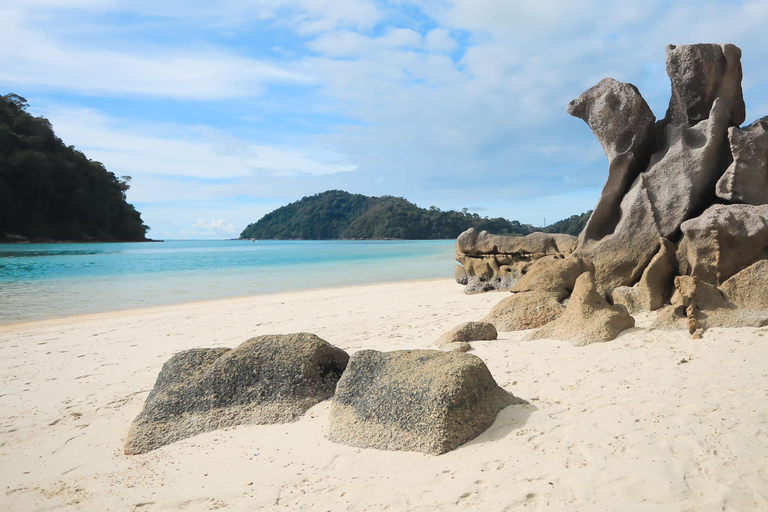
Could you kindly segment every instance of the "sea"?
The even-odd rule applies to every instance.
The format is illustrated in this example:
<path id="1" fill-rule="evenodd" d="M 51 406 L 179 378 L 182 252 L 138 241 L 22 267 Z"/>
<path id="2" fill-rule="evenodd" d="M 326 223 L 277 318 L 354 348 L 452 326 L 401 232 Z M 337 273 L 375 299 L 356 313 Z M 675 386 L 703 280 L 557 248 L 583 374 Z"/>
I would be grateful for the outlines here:
<path id="1" fill-rule="evenodd" d="M 453 277 L 455 240 L 404 241 L 398 240 L 355 241 L 296 241 L 200 240 L 141 243 L 110 243 L 0 244 L 0 324 L 5 324 L 68 316 L 281 292 L 285 291 Z"/>

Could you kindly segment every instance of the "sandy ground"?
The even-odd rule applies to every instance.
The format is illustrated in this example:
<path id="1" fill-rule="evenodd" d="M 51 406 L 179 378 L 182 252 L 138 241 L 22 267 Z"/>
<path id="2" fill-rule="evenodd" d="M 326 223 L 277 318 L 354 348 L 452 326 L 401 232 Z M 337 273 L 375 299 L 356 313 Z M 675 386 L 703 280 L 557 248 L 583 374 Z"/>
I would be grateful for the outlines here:
<path id="1" fill-rule="evenodd" d="M 296 423 L 266 426 L 239 426 L 194 437 L 141 456 L 124 456 L 121 447 L 131 421 L 138 413 L 164 361 L 177 351 L 195 347 L 235 346 L 253 335 L 309 331 L 346 350 L 428 348 L 439 335 L 463 321 L 478 319 L 507 294 L 493 293 L 466 297 L 453 281 L 444 280 L 298 292 L 88 316 L 0 327 L 0 510 L 304 510 L 655 511 L 768 511 L 768 341 L 765 329 L 723 329 L 708 331 L 702 340 L 691 340 L 686 333 L 649 330 L 647 318 L 612 342 L 579 348 L 555 340 L 520 341 L 524 333 L 501 333 L 498 341 L 473 343 L 473 352 L 484 360 L 499 384 L 532 404 L 504 409 L 490 429 L 476 439 L 443 456 L 352 448 L 327 441 L 329 403 L 318 404 Z"/>

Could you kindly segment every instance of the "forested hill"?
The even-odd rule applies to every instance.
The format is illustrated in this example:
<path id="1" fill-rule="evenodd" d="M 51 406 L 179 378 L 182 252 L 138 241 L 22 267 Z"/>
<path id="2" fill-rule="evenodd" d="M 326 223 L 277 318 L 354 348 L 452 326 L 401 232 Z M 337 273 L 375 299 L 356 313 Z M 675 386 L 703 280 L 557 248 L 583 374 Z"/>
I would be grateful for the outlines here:
<path id="1" fill-rule="evenodd" d="M 101 163 L 90 160 L 72 146 L 66 146 L 55 134 L 49 121 L 41 117 L 34 117 L 26 111 L 28 105 L 25 99 L 14 94 L 0 96 L 0 241 L 25 238 L 34 240 L 109 241 L 144 241 L 147 229 L 136 209 L 125 201 L 129 177 L 119 178 L 107 171 Z"/>
<path id="2" fill-rule="evenodd" d="M 537 230 L 533 226 L 500 218 L 488 219 L 466 211 L 442 211 L 435 207 L 424 210 L 402 198 L 393 196 L 373 197 L 333 190 L 307 197 L 273 211 L 243 230 L 240 238 L 267 239 L 303 239 L 307 240 L 338 239 L 454 239 L 462 232 L 471 227 L 496 234 L 517 235 L 522 236 Z"/>

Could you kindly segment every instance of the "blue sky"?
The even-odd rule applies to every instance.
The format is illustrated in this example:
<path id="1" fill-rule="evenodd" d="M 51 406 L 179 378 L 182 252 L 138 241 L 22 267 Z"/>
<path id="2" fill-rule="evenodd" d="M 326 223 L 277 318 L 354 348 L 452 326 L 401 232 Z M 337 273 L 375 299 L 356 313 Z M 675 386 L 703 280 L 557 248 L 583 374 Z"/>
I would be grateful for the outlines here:
<path id="1" fill-rule="evenodd" d="M 768 1 L 646 1 L 376 0 L 21 0 L 0 5 L 0 93 L 14 92 L 28 99 L 32 113 L 49 117 L 59 137 L 118 175 L 133 176 L 128 198 L 139 208 L 153 238 L 228 238 L 276 207 L 331 188 L 366 194 L 402 196 L 423 207 L 468 208 L 482 215 L 501 216 L 539 225 L 593 208 L 608 173 L 605 156 L 585 123 L 566 114 L 567 103 L 606 76 L 637 85 L 658 118 L 665 114 L 670 88 L 665 69 L 665 45 L 701 42 L 731 42 L 741 47 L 748 123 L 768 114 Z"/>

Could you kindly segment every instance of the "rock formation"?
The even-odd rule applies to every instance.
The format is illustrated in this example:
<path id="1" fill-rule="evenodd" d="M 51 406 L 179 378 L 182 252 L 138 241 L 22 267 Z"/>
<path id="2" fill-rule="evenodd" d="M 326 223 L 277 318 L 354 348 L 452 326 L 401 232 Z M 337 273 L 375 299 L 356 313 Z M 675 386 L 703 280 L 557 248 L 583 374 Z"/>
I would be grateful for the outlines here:
<path id="1" fill-rule="evenodd" d="M 531 264 L 540 258 L 551 255 L 562 257 L 572 254 L 578 240 L 571 235 L 559 234 L 535 233 L 522 237 L 492 235 L 484 231 L 478 233 L 473 227 L 459 235 L 456 244 L 456 259 L 462 266 L 456 266 L 455 277 L 458 283 L 465 285 L 465 292 L 472 293 L 494 290 L 506 290 L 526 273 Z"/>
<path id="2" fill-rule="evenodd" d="M 392 450 L 415 451 L 438 455 L 447 452 L 478 436 L 492 424 L 500 410 L 510 405 L 523 402 L 498 386 L 482 360 L 470 354 L 429 350 L 411 350 L 388 352 L 365 350 L 354 353 L 347 368 L 338 384 L 332 401 L 329 438 L 333 441 L 353 446 Z"/>
<path id="3" fill-rule="evenodd" d="M 290 422 L 296 420 L 315 404 L 332 396 L 337 382 L 346 368 L 349 356 L 342 350 L 309 333 L 285 335 L 268 335 L 250 339 L 234 349 L 218 348 L 188 350 L 177 354 L 165 363 L 140 415 L 135 419 L 129 431 L 125 445 L 125 454 L 140 454 L 197 434 L 239 424 L 261 424 Z"/>
<path id="4" fill-rule="evenodd" d="M 634 327 L 635 323 L 623 305 L 610 305 L 597 290 L 594 277 L 590 272 L 585 272 L 577 279 L 573 292 L 563 315 L 527 336 L 529 340 L 548 338 L 569 341 L 578 346 L 613 340 L 623 330 Z"/>
<path id="5" fill-rule="evenodd" d="M 741 203 L 759 205 L 768 204 L 768 116 L 755 122 L 745 130 L 734 127 L 729 127 L 728 134 L 733 161 L 726 171 L 717 183 L 717 194 L 719 198 L 731 203 Z"/>
<path id="6" fill-rule="evenodd" d="M 442 348 L 461 352 L 465 352 L 471 349 L 469 341 L 485 341 L 497 339 L 497 331 L 493 324 L 485 322 L 466 322 L 444 334 L 436 341 L 436 345 Z"/>
<path id="7" fill-rule="evenodd" d="M 741 86 L 741 50 L 730 44 L 668 45 L 666 66 L 673 91 L 665 118 L 657 122 L 636 87 L 610 79 L 603 80 L 568 105 L 568 112 L 589 124 L 609 161 L 608 179 L 597 204 L 571 255 L 560 259 L 540 257 L 510 289 L 517 294 L 501 301 L 485 319 L 501 330 L 521 329 L 544 326 L 531 337 L 556 336 L 581 343 L 616 336 L 618 327 L 629 325 L 627 317 L 610 304 L 622 305 L 632 312 L 659 310 L 656 326 L 686 328 L 697 335 L 710 326 L 760 325 L 768 307 L 762 274 L 768 259 L 768 116 L 741 130 L 746 115 Z M 594 291 L 582 274 L 579 292 L 567 284 L 584 271 L 594 273 Z M 588 325 L 589 315 L 600 319 L 598 325 Z M 494 240 L 494 236 L 485 234 L 484 240 Z"/>

